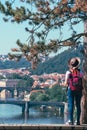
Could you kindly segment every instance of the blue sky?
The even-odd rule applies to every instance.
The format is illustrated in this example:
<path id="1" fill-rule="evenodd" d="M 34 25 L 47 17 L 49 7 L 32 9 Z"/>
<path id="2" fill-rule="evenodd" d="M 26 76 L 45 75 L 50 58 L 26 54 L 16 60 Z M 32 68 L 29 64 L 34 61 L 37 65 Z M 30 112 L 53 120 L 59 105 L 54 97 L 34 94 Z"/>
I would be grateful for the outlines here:
<path id="1" fill-rule="evenodd" d="M 22 42 L 27 43 L 26 41 L 28 37 L 28 35 L 26 31 L 25 30 L 26 24 L 24 23 L 20 24 L 7 22 L 7 23 L 4 22 L 0 16 L 0 35 L 1 33 L 0 42 L 0 54 L 6 54 L 10 52 L 11 52 L 11 48 L 17 47 L 16 43 L 17 39 L 21 39 Z M 81 24 L 77 26 L 76 25 L 76 30 L 78 30 L 78 32 L 83 32 L 83 25 Z M 67 37 L 70 33 L 71 32 L 67 31 L 67 26 L 64 27 L 64 33 L 65 31 L 64 36 L 65 37 Z M 57 31 L 55 36 L 55 33 L 53 33 L 55 32 L 51 33 L 51 37 L 54 37 L 52 38 L 56 37 L 56 36 L 58 32 Z"/>
<path id="2" fill-rule="evenodd" d="M 19 39 L 22 41 L 20 42 L 27 43 L 26 41 L 28 37 L 28 34 L 25 30 L 26 25 L 27 27 L 26 23 L 16 24 L 18 23 L 4 22 L 2 19 L 3 15 L 0 14 L 0 35 L 1 33 L 0 37 L 1 35 L 0 40 L 0 55 L 3 54 L 9 54 L 7 53 L 11 52 L 11 48 L 13 48 L 17 47 L 16 43 L 17 39 Z M 70 32 L 68 28 L 68 24 L 64 27 L 63 32 L 64 30 L 64 38 L 68 37 L 70 34 Z M 50 33 L 50 37 L 54 39 L 57 38 L 57 37 L 59 33 L 58 31 L 54 32 L 54 30 Z M 83 32 L 83 24 L 80 24 L 74 28 L 76 29 L 75 30 L 79 32 L 77 33 L 82 32 Z"/>
<path id="3" fill-rule="evenodd" d="M 7 53 L 11 52 L 11 48 L 13 48 L 17 47 L 16 43 L 17 39 L 19 39 L 23 42 L 26 43 L 26 41 L 28 37 L 28 35 L 25 30 L 26 24 L 26 23 L 19 24 L 15 23 L 7 22 L 5 22 L 1 19 L 5 16 L 1 14 L 0 15 L 0 35 L 1 33 L 0 42 L 0 55 L 3 54 L 9 54 Z M 14 7 L 15 5 L 19 6 L 20 5 L 18 0 L 15 4 L 14 2 Z M 5 3 L 6 0 L 3 0 L 2 3 Z M 24 4 L 23 2 L 22 4 Z"/>
<path id="4" fill-rule="evenodd" d="M 20 24 L 7 22 L 7 23 L 3 21 L 1 17 L 0 18 L 0 35 L 1 33 L 0 42 L 0 54 L 6 54 L 10 52 L 11 50 L 11 48 L 17 47 L 16 43 L 17 39 L 21 39 L 21 41 L 26 42 L 27 37 L 28 39 L 28 34 L 26 33 L 24 29 L 26 26 L 25 24 Z"/>

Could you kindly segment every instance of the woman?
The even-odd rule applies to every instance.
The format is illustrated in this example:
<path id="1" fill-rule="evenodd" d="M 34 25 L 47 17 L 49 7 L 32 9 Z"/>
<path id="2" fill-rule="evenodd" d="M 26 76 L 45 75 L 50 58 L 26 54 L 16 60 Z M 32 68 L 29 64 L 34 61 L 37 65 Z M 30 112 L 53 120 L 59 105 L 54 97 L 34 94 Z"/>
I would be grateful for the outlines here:
<path id="1" fill-rule="evenodd" d="M 61 85 L 66 86 L 68 86 L 67 92 L 68 100 L 68 107 L 69 115 L 69 119 L 67 123 L 68 124 L 73 125 L 74 123 L 73 115 L 74 111 L 74 102 L 75 102 L 77 110 L 77 125 L 80 125 L 80 120 L 81 108 L 80 106 L 82 94 L 82 74 L 79 69 L 78 66 L 79 68 L 80 62 L 80 58 L 76 57 L 71 59 L 68 61 L 69 70 L 67 71 L 66 72 L 64 84 L 63 82 Z M 79 76 L 81 81 L 79 85 L 77 82 L 78 81 L 79 83 Z M 74 75 L 76 76 L 73 76 Z"/>

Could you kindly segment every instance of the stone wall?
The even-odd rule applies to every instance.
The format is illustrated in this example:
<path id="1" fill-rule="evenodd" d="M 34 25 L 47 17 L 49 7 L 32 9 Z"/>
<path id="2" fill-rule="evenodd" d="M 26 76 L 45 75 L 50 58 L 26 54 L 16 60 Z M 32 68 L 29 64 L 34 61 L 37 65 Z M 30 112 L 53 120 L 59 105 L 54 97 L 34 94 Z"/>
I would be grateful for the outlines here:
<path id="1" fill-rule="evenodd" d="M 12 125 L 0 124 L 0 130 L 87 130 L 87 125 L 76 126 L 72 125 L 74 126 L 62 125 L 64 124 L 60 125 L 58 124 L 50 125 L 52 124 L 46 125 L 48 124 L 44 125 L 25 125 L 27 124 L 19 125 Z"/>

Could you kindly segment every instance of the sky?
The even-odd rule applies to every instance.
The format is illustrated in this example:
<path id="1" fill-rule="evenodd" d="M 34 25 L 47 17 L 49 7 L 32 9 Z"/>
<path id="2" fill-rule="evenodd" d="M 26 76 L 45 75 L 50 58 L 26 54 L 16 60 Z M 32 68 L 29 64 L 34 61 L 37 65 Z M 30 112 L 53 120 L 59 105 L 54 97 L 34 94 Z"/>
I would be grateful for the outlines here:
<path id="1" fill-rule="evenodd" d="M 9 53 L 10 51 L 11 53 L 11 48 L 13 48 L 17 47 L 16 42 L 19 38 L 20 39 L 22 43 L 27 43 L 26 41 L 28 37 L 28 33 L 25 31 L 26 23 L 22 23 L 18 24 L 17 23 L 5 22 L 2 20 L 3 16 L 4 15 L 0 14 L 0 35 L 1 33 L 0 38 L 0 55 L 4 55 Z M 68 29 L 68 25 L 65 26 L 63 32 L 64 30 L 64 37 L 66 38 L 70 33 Z M 83 32 L 83 24 L 81 24 L 75 27 L 75 29 L 79 32 L 77 33 L 82 32 Z M 53 38 L 57 37 L 57 36 L 59 32 L 54 32 L 54 29 L 53 32 L 50 33 L 50 37 Z"/>
<path id="2" fill-rule="evenodd" d="M 1 33 L 0 38 L 0 54 L 6 54 L 10 52 L 11 52 L 11 48 L 13 48 L 17 47 L 16 43 L 17 39 L 21 39 L 21 41 L 25 42 L 25 44 L 28 37 L 28 35 L 25 30 L 26 24 L 24 27 L 24 24 L 20 24 L 8 22 L 4 22 L 0 16 L 0 35 Z"/>

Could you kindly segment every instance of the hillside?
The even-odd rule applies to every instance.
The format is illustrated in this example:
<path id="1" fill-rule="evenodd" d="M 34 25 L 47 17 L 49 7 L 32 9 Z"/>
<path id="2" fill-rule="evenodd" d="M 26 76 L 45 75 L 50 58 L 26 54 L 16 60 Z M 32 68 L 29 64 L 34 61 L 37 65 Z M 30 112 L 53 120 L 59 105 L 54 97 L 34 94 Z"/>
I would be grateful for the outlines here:
<path id="1" fill-rule="evenodd" d="M 42 64 L 39 64 L 37 68 L 37 70 L 36 68 L 33 72 L 32 70 L 32 74 L 38 74 L 39 75 L 45 73 L 49 73 L 47 74 L 55 72 L 61 73 L 65 73 L 68 68 L 67 66 L 67 62 L 69 58 L 76 57 L 80 57 L 82 62 L 83 58 L 82 52 L 81 54 L 79 47 L 77 50 L 75 50 L 69 49 L 56 56 L 52 58 L 51 58 Z M 82 68 L 82 64 L 81 62 L 80 68 Z"/>
<path id="2" fill-rule="evenodd" d="M 2 60 L 0 60 L 0 69 L 7 69 L 14 68 L 15 69 L 19 68 L 28 67 L 26 68 L 30 67 L 30 63 L 25 59 L 21 59 L 19 62 L 15 61 L 8 60 L 7 56 Z"/>
<path id="3" fill-rule="evenodd" d="M 44 62 L 39 64 L 37 68 L 37 69 L 34 70 L 30 69 L 28 70 L 31 71 L 32 74 L 35 74 L 40 75 L 44 73 L 49 73 L 47 74 L 55 72 L 61 73 L 65 73 L 66 71 L 67 68 L 68 70 L 67 63 L 68 59 L 72 57 L 75 57 L 76 56 L 81 58 L 81 62 L 83 60 L 83 56 L 81 52 L 80 53 L 80 49 L 75 50 L 69 49 L 57 55 L 52 58 L 50 58 Z M 6 60 L 5 61 L 1 61 L 0 59 L 0 69 L 4 69 L 15 68 L 13 69 L 25 67 L 27 68 L 30 68 L 30 63 L 25 59 L 21 59 L 19 62 Z M 81 66 L 82 68 L 82 63 Z"/>

